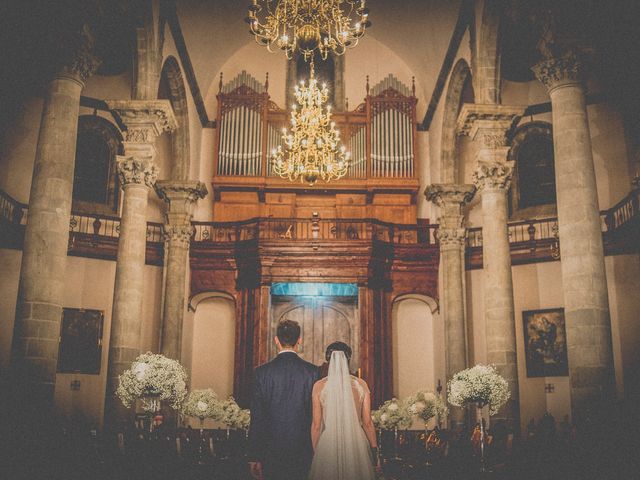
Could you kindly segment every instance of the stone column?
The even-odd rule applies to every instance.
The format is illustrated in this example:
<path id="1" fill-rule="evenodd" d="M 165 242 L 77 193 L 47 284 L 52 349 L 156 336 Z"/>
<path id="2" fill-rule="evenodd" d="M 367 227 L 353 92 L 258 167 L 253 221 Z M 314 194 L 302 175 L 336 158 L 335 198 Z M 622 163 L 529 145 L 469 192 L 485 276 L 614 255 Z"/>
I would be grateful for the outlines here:
<path id="1" fill-rule="evenodd" d="M 559 57 L 544 60 L 533 68 L 537 77 L 546 87 L 551 98 L 552 108 L 555 166 L 561 261 L 572 407 L 574 418 L 580 421 L 590 408 L 601 408 L 601 402 L 614 399 L 614 376 L 610 318 L 601 226 L 594 167 L 584 91 L 581 81 L 581 63 L 574 53 L 569 53 Z"/>
<path id="2" fill-rule="evenodd" d="M 110 428 L 118 427 L 130 417 L 115 394 L 118 384 L 118 376 L 131 365 L 140 352 L 142 304 L 144 299 L 144 276 L 147 222 L 146 215 L 149 191 L 154 185 L 159 171 L 153 162 L 156 152 L 154 141 L 163 132 L 175 129 L 176 124 L 169 100 L 141 101 L 107 101 L 109 108 L 118 113 L 127 127 L 124 144 L 124 155 L 118 157 L 118 173 L 123 189 L 123 201 L 118 248 L 110 338 L 106 404 L 105 409 L 105 427 Z"/>
<path id="3" fill-rule="evenodd" d="M 156 184 L 156 190 L 158 194 L 168 205 L 164 229 L 165 235 L 165 262 L 166 274 L 165 279 L 161 342 L 160 350 L 163 355 L 181 361 L 182 329 L 185 305 L 185 293 L 190 241 L 193 231 L 191 223 L 194 208 L 197 200 L 205 197 L 207 193 L 206 187 L 203 183 L 194 181 L 161 181 Z"/>
<path id="4" fill-rule="evenodd" d="M 45 94 L 29 200 L 28 220 L 25 231 L 11 357 L 11 367 L 19 396 L 25 393 L 30 399 L 30 404 L 49 407 L 53 402 L 64 292 L 64 278 L 68 244 L 74 173 L 80 95 L 86 80 L 99 64 L 91 53 L 92 39 L 84 29 L 75 39 L 78 43 L 66 65 L 59 70 L 48 86 Z"/>
<path id="5" fill-rule="evenodd" d="M 510 249 L 507 225 L 508 215 L 508 203 L 507 195 L 512 173 L 512 162 L 506 161 L 509 148 L 506 144 L 506 134 L 515 119 L 522 115 L 524 107 L 497 105 L 484 105 L 464 104 L 458 122 L 459 133 L 468 135 L 475 141 L 480 143 L 477 158 L 478 166 L 473 176 L 475 184 L 481 197 L 482 210 L 484 315 L 486 327 L 487 362 L 496 366 L 500 374 L 508 381 L 511 394 L 509 402 L 494 418 L 505 420 L 517 431 L 519 427 L 519 399 L 513 290 Z"/>
<path id="6" fill-rule="evenodd" d="M 476 188 L 472 185 L 435 184 L 429 186 L 425 193 L 428 200 L 434 202 L 440 209 L 438 233 L 443 277 L 442 292 L 442 306 L 445 328 L 446 376 L 447 382 L 457 372 L 468 367 L 466 329 L 464 299 L 464 274 L 465 270 L 464 259 L 466 233 L 463 208 L 473 197 Z M 452 407 L 450 417 L 453 429 L 458 430 L 465 424 L 465 413 L 463 409 Z"/>

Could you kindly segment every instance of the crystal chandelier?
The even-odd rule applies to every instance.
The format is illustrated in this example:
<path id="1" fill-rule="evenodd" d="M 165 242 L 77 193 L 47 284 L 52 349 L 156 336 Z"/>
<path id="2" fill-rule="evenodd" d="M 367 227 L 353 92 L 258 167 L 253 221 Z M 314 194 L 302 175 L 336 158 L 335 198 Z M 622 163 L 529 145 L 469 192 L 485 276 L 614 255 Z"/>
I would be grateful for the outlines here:
<path id="1" fill-rule="evenodd" d="M 322 59 L 326 59 L 330 51 L 337 55 L 343 55 L 347 48 L 354 47 L 371 23 L 368 19 L 368 9 L 365 5 L 365 0 L 252 0 L 246 21 L 250 26 L 251 33 L 255 35 L 256 42 L 267 47 L 269 51 L 283 50 L 290 60 L 297 50 L 304 56 L 305 61 L 312 57 L 314 50 L 318 50 Z"/>
<path id="2" fill-rule="evenodd" d="M 300 86 L 295 86 L 295 97 L 298 105 L 292 105 L 291 120 L 291 132 L 284 128 L 282 138 L 284 145 L 272 150 L 271 155 L 272 170 L 279 176 L 294 181 L 307 182 L 310 186 L 314 185 L 319 178 L 326 182 L 344 177 L 349 169 L 350 154 L 344 146 L 340 146 L 340 133 L 335 127 L 335 122 L 331 121 L 331 106 L 323 107 L 328 97 L 328 89 L 325 83 L 319 89 L 317 80 L 314 76 L 314 64 L 312 59 L 308 87 L 302 80 Z"/>

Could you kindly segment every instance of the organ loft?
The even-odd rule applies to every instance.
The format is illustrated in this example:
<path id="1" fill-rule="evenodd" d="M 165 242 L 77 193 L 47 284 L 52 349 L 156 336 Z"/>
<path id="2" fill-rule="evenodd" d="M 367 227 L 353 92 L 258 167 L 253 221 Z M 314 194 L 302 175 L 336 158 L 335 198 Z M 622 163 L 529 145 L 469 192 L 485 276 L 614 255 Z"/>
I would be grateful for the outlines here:
<path id="1" fill-rule="evenodd" d="M 508 386 L 509 400 L 494 415 L 483 409 L 488 428 L 503 425 L 512 442 L 526 442 L 532 425 L 550 416 L 576 428 L 596 422 L 615 436 L 637 415 L 631 406 L 640 396 L 640 296 L 640 126 L 637 118 L 639 61 L 627 53 L 640 46 L 633 20 L 640 18 L 636 2 L 540 2 L 481 0 L 440 1 L 326 0 L 317 3 L 334 8 L 310 12 L 304 30 L 271 32 L 262 17 L 286 24 L 285 4 L 309 9 L 310 0 L 198 1 L 194 0 L 104 1 L 45 4 L 10 1 L 3 16 L 3 69 L 0 104 L 0 376 L 2 422 L 16 421 L 16 431 L 56 418 L 57 425 L 78 425 L 124 453 L 142 407 L 126 408 L 118 394 L 121 377 L 147 351 L 180 362 L 188 377 L 187 390 L 210 389 L 248 409 L 255 368 L 278 355 L 274 339 L 279 322 L 293 319 L 302 329 L 299 356 L 320 367 L 328 344 L 339 340 L 352 346 L 351 370 L 369 384 L 373 408 L 425 389 L 447 403 L 449 383 L 456 373 L 476 365 L 493 365 Z M 470 438 L 479 419 L 470 410 L 450 404 L 447 414 L 437 419 L 437 430 Z M 204 423 L 167 408 L 162 416 L 165 428 L 171 428 L 172 456 L 185 453 L 172 442 L 189 430 L 223 428 L 210 418 Z M 405 437 L 425 444 L 436 424 L 414 420 Z M 308 32 L 329 13 L 348 15 L 352 26 L 318 27 L 317 40 Z"/>

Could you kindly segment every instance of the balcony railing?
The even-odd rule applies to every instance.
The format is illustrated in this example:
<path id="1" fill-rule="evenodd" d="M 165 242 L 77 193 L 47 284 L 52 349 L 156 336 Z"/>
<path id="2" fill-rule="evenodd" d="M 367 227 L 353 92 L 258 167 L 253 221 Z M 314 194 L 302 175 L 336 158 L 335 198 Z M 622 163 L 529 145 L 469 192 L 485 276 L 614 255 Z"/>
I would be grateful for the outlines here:
<path id="1" fill-rule="evenodd" d="M 225 244 L 253 240 L 276 242 L 307 241 L 316 242 L 351 242 L 376 240 L 401 245 L 436 245 L 435 233 L 437 225 L 404 225 L 381 222 L 373 219 L 329 219 L 313 217 L 311 218 L 257 218 L 241 222 L 224 223 L 220 222 L 192 222 L 195 230 L 193 242 L 201 244 L 206 243 Z"/>
<path id="2" fill-rule="evenodd" d="M 437 246 L 437 225 L 410 225 L 386 223 L 375 219 L 339 219 L 312 217 L 308 218 L 256 218 L 240 222 L 192 222 L 194 229 L 192 243 L 199 246 L 216 245 L 223 246 L 251 240 L 274 243 L 307 242 L 339 242 L 350 243 L 380 241 L 400 246 Z M 115 259 L 120 229 L 120 218 L 116 216 L 72 212 L 69 225 L 69 254 L 90 257 Z M 510 222 L 508 228 L 513 264 L 559 259 L 560 254 L 558 224 L 556 217 L 533 220 Z M 605 253 L 611 254 L 638 252 L 640 245 L 640 188 L 636 188 L 610 209 L 601 212 Z M 22 248 L 24 230 L 27 220 L 28 206 L 17 201 L 4 192 L 0 190 L 0 248 Z M 147 263 L 162 264 L 163 236 L 163 227 L 161 223 L 147 222 Z M 482 227 L 468 228 L 467 243 L 467 267 L 472 268 L 482 268 Z"/>

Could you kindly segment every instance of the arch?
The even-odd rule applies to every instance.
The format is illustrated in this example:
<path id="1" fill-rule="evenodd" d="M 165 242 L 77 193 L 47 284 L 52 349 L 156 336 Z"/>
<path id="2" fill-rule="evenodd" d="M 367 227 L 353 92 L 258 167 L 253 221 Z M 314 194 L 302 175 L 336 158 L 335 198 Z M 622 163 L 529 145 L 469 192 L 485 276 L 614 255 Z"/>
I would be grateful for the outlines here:
<path id="1" fill-rule="evenodd" d="M 421 389 L 435 390 L 436 377 L 436 352 L 434 312 L 435 300 L 427 296 L 415 294 L 397 296 L 393 303 L 392 311 L 393 393 L 400 398 L 412 394 Z"/>
<path id="2" fill-rule="evenodd" d="M 464 59 L 459 59 L 453 69 L 450 78 L 444 105 L 441 144 L 441 183 L 457 183 L 460 167 L 458 163 L 457 152 L 457 140 L 456 123 L 463 100 L 473 102 L 472 98 L 465 98 L 465 90 L 472 87 L 471 78 L 471 71 L 468 64 Z M 472 90 L 470 96 L 474 95 Z"/>
<path id="3" fill-rule="evenodd" d="M 172 157 L 169 175 L 169 180 L 187 180 L 189 176 L 190 164 L 190 148 L 189 121 L 187 100 L 183 77 L 179 64 L 175 57 L 169 56 L 164 62 L 160 77 L 160 81 L 158 91 L 158 98 L 165 98 L 170 101 L 177 121 L 178 127 L 175 131 L 171 133 L 171 153 Z"/>
<path id="4" fill-rule="evenodd" d="M 118 210 L 119 188 L 116 164 L 116 156 L 123 154 L 123 138 L 117 127 L 109 121 L 97 115 L 81 115 L 78 119 L 78 127 L 74 175 L 73 204 L 74 210 L 87 211 L 98 213 L 112 214 Z"/>
<path id="5" fill-rule="evenodd" d="M 477 45 L 472 50 L 472 64 L 474 68 L 474 87 L 477 98 L 477 103 L 484 104 L 500 104 L 500 78 L 499 32 L 501 17 L 501 9 L 500 0 L 485 0 L 482 11 L 481 22 L 477 37 Z"/>
<path id="6" fill-rule="evenodd" d="M 400 294 L 394 298 L 393 303 L 399 302 L 408 299 L 413 299 L 425 303 L 430 309 L 431 313 L 435 313 L 439 312 L 439 305 L 436 299 L 429 296 L 420 294 L 411 293 L 409 294 Z"/>
<path id="7" fill-rule="evenodd" d="M 201 292 L 194 295 L 189 299 L 188 304 L 188 310 L 194 312 L 195 312 L 199 303 L 210 298 L 224 298 L 233 301 L 235 305 L 236 300 L 234 296 L 229 293 L 221 291 L 207 291 L 205 292 Z"/>

